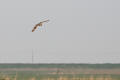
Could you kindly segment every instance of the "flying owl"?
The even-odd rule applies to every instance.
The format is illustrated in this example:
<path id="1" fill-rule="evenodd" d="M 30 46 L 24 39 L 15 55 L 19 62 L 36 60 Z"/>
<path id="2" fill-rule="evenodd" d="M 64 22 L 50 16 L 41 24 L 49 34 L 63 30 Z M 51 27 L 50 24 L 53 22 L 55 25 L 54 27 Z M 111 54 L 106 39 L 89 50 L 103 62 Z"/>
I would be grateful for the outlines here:
<path id="1" fill-rule="evenodd" d="M 43 25 L 43 23 L 48 22 L 50 21 L 48 20 L 44 21 L 43 21 L 35 25 L 33 29 L 32 30 L 33 33 L 37 28 L 38 27 Z"/>

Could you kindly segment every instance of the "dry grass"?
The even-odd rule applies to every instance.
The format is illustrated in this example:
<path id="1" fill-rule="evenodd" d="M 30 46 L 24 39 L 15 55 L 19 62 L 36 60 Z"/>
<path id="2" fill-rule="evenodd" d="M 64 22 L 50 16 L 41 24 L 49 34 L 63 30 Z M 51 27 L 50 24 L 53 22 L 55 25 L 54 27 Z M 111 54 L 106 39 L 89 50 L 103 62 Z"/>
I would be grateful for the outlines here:
<path id="1" fill-rule="evenodd" d="M 60 77 L 56 79 L 57 78 L 45 78 L 41 80 L 115 80 L 110 77 L 104 77 L 106 78 L 102 77 L 99 77 L 95 78 L 92 76 L 88 78 L 84 77 L 80 78 L 76 77 L 70 78 L 64 77 Z M 7 77 L 3 79 L 0 79 L 1 80 L 14 80 L 9 78 L 9 77 Z M 38 80 L 34 77 L 33 77 L 28 80 Z M 16 80 L 18 79 L 13 79 Z"/>
<path id="2" fill-rule="evenodd" d="M 106 77 L 99 77 L 95 78 L 92 76 L 88 77 L 90 78 L 82 77 L 83 78 L 75 77 L 71 78 L 63 77 L 62 76 L 56 79 L 54 78 L 45 78 L 41 80 L 114 80 L 116 79 L 112 79 L 110 76 Z"/>
<path id="3" fill-rule="evenodd" d="M 38 73 L 34 75 L 29 76 L 31 75 L 28 76 L 30 77 L 25 78 L 16 73 L 14 76 L 10 75 L 12 76 L 8 75 L 1 75 L 1 76 L 0 80 L 120 80 L 120 77 L 119 79 L 114 77 L 111 75 L 93 75 L 95 74 L 89 75 L 84 74 L 86 75 L 77 75 L 75 74 L 70 76 L 62 74 L 63 75 L 59 74 L 56 74 L 57 75 L 55 76 L 47 76 L 49 75 L 44 76 L 40 76 Z M 55 74 L 51 74 L 51 75 L 55 75 Z"/>

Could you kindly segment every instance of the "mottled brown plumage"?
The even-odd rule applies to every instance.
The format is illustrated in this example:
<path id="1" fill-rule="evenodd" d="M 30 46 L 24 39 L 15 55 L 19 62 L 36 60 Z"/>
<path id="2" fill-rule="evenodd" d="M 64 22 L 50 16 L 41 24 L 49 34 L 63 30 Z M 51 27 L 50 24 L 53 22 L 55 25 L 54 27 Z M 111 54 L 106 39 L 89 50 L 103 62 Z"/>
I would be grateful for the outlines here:
<path id="1" fill-rule="evenodd" d="M 33 33 L 37 28 L 39 26 L 43 26 L 41 25 L 45 22 L 48 22 L 50 20 L 45 20 L 47 21 L 43 21 L 35 25 L 33 29 L 32 30 Z"/>

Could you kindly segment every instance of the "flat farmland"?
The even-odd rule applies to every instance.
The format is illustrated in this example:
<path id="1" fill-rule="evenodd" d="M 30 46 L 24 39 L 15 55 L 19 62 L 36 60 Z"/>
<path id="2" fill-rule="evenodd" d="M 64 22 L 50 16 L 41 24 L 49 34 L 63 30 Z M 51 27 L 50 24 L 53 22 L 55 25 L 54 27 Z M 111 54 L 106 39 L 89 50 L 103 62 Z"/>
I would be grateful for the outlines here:
<path id="1" fill-rule="evenodd" d="M 0 80 L 120 80 L 120 64 L 0 64 Z"/>

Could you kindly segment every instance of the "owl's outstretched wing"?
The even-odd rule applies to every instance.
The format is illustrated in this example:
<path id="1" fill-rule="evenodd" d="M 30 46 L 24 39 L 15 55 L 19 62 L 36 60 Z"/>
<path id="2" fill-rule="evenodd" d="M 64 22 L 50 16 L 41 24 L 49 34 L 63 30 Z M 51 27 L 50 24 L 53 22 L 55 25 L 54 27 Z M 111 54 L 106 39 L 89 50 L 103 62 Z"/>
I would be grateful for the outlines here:
<path id="1" fill-rule="evenodd" d="M 51 20 L 44 20 L 46 21 L 42 21 L 42 23 L 45 22 L 49 22 Z"/>
<path id="2" fill-rule="evenodd" d="M 37 28 L 39 25 L 40 24 L 36 24 L 32 30 L 33 33 Z"/>

